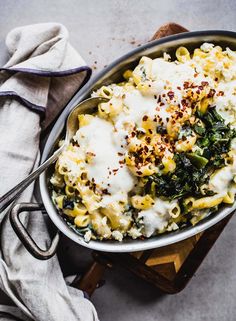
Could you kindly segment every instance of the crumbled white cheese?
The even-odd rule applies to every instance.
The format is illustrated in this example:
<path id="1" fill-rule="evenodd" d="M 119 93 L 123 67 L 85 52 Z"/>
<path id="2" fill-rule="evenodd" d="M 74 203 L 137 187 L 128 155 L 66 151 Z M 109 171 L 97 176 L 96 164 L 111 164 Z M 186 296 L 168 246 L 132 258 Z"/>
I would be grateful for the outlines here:
<path id="1" fill-rule="evenodd" d="M 59 175 L 54 173 L 50 179 L 50 183 L 54 185 L 55 186 L 60 187 L 64 184 L 62 184 L 62 180 L 60 176 Z"/>
<path id="2" fill-rule="evenodd" d="M 171 57 L 168 53 L 164 52 L 163 57 L 165 61 L 170 61 L 171 59 Z"/>
<path id="3" fill-rule="evenodd" d="M 149 209 L 141 211 L 138 215 L 138 218 L 143 220 L 142 221 L 144 226 L 144 236 L 149 237 L 157 232 L 161 232 L 163 229 L 167 227 L 169 219 L 171 218 L 170 212 L 175 208 L 177 204 L 176 200 L 169 202 L 158 198 L 158 199 L 155 200 L 155 204 Z"/>
<path id="4" fill-rule="evenodd" d="M 200 48 L 201 50 L 205 52 L 209 52 L 213 49 L 214 45 L 215 44 L 205 42 L 205 43 L 202 44 Z"/>
<path id="5" fill-rule="evenodd" d="M 167 231 L 174 231 L 180 228 L 179 227 L 175 222 L 173 222 L 167 227 Z"/>
<path id="6" fill-rule="evenodd" d="M 85 233 L 84 238 L 85 242 L 87 243 L 91 240 L 92 234 L 91 230 L 89 230 Z"/>
<path id="7" fill-rule="evenodd" d="M 120 242 L 123 240 L 123 235 L 120 231 L 116 230 L 115 230 L 113 231 L 112 232 L 112 237 L 116 240 Z"/>
<path id="8" fill-rule="evenodd" d="M 133 227 L 128 231 L 128 235 L 134 239 L 136 239 L 142 235 L 143 234 L 139 231 L 141 230 L 134 227 Z"/>

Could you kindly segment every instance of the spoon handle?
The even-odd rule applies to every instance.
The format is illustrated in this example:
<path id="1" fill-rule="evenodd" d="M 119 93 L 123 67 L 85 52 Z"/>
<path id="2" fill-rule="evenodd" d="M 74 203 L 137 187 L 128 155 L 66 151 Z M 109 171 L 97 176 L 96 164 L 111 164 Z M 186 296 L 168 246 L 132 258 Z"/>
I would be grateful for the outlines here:
<path id="1" fill-rule="evenodd" d="M 53 155 L 49 158 L 34 171 L 31 174 L 10 190 L 7 193 L 0 197 L 0 213 L 6 209 L 22 192 L 25 189 L 36 179 L 37 179 L 40 174 L 51 164 L 56 160 L 62 151 L 62 147 L 55 151 Z"/>

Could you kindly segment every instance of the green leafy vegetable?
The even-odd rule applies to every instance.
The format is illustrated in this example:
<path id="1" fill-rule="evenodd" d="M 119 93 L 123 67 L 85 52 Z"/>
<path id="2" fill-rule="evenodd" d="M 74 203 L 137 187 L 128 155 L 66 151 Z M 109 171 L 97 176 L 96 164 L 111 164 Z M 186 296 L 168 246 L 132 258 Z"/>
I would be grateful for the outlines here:
<path id="1" fill-rule="evenodd" d="M 197 117 L 201 120 L 202 125 L 201 127 L 197 121 L 191 130 L 193 130 L 200 136 L 197 140 L 197 144 L 199 148 L 199 152 L 191 153 L 176 153 L 174 157 L 176 164 L 176 168 L 174 172 L 166 174 L 158 173 L 144 178 L 145 192 L 153 196 L 162 196 L 171 199 L 180 198 L 188 196 L 193 196 L 198 197 L 202 195 L 200 187 L 208 182 L 211 174 L 218 168 L 225 166 L 225 155 L 229 152 L 231 141 L 236 135 L 236 131 L 225 124 L 223 118 L 219 115 L 214 107 L 210 107 L 206 114 L 197 113 Z M 181 133 L 182 136 L 189 133 L 189 124 Z M 206 195 L 212 195 L 213 191 L 206 191 Z"/>
<path id="2" fill-rule="evenodd" d="M 63 207 L 64 209 L 68 209 L 73 210 L 74 208 L 74 201 L 71 200 L 65 197 L 63 199 Z"/>
<path id="3" fill-rule="evenodd" d="M 169 173 L 165 175 L 158 174 L 152 175 L 146 178 L 145 192 L 152 195 L 159 196 L 164 196 L 173 199 L 182 197 L 186 195 L 199 195 L 200 193 L 199 187 L 206 182 L 208 178 L 207 174 L 207 169 L 203 168 L 199 169 L 193 165 L 188 157 L 183 153 L 176 153 L 174 159 L 176 163 L 176 168 L 173 173 Z"/>
<path id="4" fill-rule="evenodd" d="M 188 157 L 190 161 L 196 168 L 200 169 L 204 167 L 205 167 L 209 160 L 206 158 L 198 155 L 194 153 L 188 153 L 186 156 Z"/>

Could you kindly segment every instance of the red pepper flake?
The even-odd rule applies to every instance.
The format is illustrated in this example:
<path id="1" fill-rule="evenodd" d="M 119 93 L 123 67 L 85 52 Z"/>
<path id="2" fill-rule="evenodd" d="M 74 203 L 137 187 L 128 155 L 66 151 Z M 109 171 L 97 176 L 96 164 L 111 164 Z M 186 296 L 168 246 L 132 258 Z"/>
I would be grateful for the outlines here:
<path id="1" fill-rule="evenodd" d="M 198 73 L 195 73 L 194 76 L 195 79 L 198 75 Z"/>
<path id="2" fill-rule="evenodd" d="M 160 106 L 164 106 L 165 105 L 162 101 L 160 104 Z"/>
<path id="3" fill-rule="evenodd" d="M 102 190 L 103 194 L 109 194 L 108 189 L 104 189 Z"/>
<path id="4" fill-rule="evenodd" d="M 215 81 L 218 81 L 218 78 L 216 76 Z"/>
<path id="5" fill-rule="evenodd" d="M 87 172 L 86 174 L 85 172 L 81 174 L 81 179 L 83 180 L 87 179 Z"/>
<path id="6" fill-rule="evenodd" d="M 158 103 L 161 103 L 161 95 L 159 95 L 158 99 Z"/>
<path id="7" fill-rule="evenodd" d="M 177 113 L 177 118 L 182 118 L 183 117 L 183 113 L 180 111 L 178 112 Z"/>
<path id="8" fill-rule="evenodd" d="M 184 98 L 183 100 L 182 98 L 181 103 L 183 106 L 187 106 L 188 105 L 186 100 Z"/>
<path id="9" fill-rule="evenodd" d="M 203 86 L 198 86 L 198 89 L 202 91 L 203 90 Z"/>
<path id="10" fill-rule="evenodd" d="M 181 87 L 179 86 L 176 87 L 178 88 L 176 89 L 181 90 Z"/>
<path id="11" fill-rule="evenodd" d="M 124 154 L 120 152 L 118 152 L 118 156 L 123 156 Z"/>
<path id="12" fill-rule="evenodd" d="M 189 82 L 185 81 L 183 85 L 184 89 L 188 89 L 189 87 Z"/>
<path id="13" fill-rule="evenodd" d="M 91 152 L 87 152 L 85 153 L 89 156 L 91 156 L 95 157 L 97 155 L 95 153 Z"/>
<path id="14" fill-rule="evenodd" d="M 201 84 L 203 86 L 208 86 L 210 84 L 206 81 L 202 81 Z"/>
<path id="15" fill-rule="evenodd" d="M 223 96 L 224 94 L 224 92 L 223 91 L 219 91 L 217 94 L 217 96 Z"/>
<path id="16" fill-rule="evenodd" d="M 173 91 L 169 91 L 167 94 L 171 101 L 174 97 L 174 92 Z"/>
<path id="17" fill-rule="evenodd" d="M 211 98 L 215 95 L 216 91 L 215 89 L 210 89 L 210 90 L 207 96 L 209 98 Z"/>
<path id="18" fill-rule="evenodd" d="M 135 172 L 139 175 L 142 175 L 142 172 L 141 171 L 137 171 Z"/>
<path id="19" fill-rule="evenodd" d="M 147 121 L 148 120 L 148 116 L 146 115 L 144 115 L 142 119 L 143 121 Z"/>

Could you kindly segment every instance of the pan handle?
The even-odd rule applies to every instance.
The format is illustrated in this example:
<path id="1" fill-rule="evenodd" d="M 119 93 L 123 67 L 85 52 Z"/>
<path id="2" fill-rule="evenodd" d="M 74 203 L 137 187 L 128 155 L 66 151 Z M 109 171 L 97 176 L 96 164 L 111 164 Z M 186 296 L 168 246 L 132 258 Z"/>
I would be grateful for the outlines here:
<path id="1" fill-rule="evenodd" d="M 48 249 L 44 250 L 39 247 L 33 239 L 23 224 L 20 219 L 20 213 L 26 211 L 34 212 L 35 211 L 44 210 L 44 206 L 42 204 L 34 203 L 20 203 L 15 205 L 12 209 L 10 213 L 10 221 L 13 229 L 18 237 L 25 247 L 30 253 L 32 255 L 36 258 L 42 260 L 47 260 L 51 258 L 56 252 L 60 237 L 59 230 L 55 235 Z"/>

